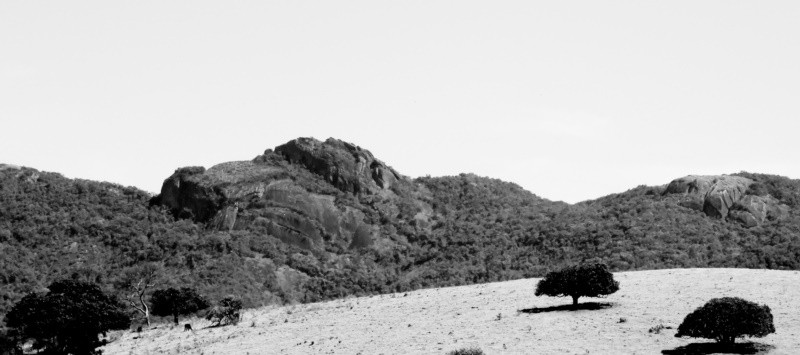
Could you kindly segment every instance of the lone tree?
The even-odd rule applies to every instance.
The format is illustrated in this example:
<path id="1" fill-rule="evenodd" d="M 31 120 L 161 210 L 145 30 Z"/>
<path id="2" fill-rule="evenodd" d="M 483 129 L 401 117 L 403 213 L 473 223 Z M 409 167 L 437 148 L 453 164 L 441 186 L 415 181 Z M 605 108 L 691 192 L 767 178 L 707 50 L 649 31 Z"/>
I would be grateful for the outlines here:
<path id="1" fill-rule="evenodd" d="M 97 338 L 99 334 L 105 335 L 108 330 L 127 329 L 130 325 L 130 320 L 123 306 L 117 299 L 103 293 L 97 284 L 72 280 L 62 280 L 50 284 L 48 293 L 32 293 L 27 295 L 14 305 L 6 317 L 6 325 L 12 329 L 18 343 L 31 342 L 33 349 L 55 354 L 73 354 L 77 355 L 100 354 L 94 349 L 105 344 Z"/>
<path id="2" fill-rule="evenodd" d="M 775 332 L 772 315 L 769 306 L 761 305 L 736 297 L 713 298 L 704 305 L 687 315 L 679 327 L 675 337 L 687 336 L 714 339 L 719 343 L 731 345 L 735 342 L 735 338 L 744 336 L 755 337 L 762 337 Z"/>
<path id="3" fill-rule="evenodd" d="M 163 267 L 155 263 L 148 263 L 140 265 L 124 270 L 117 287 L 126 291 L 125 299 L 128 304 L 135 312 L 140 314 L 148 327 L 151 325 L 150 318 L 150 310 L 148 305 L 145 301 L 145 297 L 148 291 L 156 285 L 163 272 Z"/>
<path id="4" fill-rule="evenodd" d="M 240 312 L 242 308 L 242 301 L 232 296 L 227 296 L 218 302 L 218 306 L 213 307 L 206 317 L 206 319 L 214 322 L 216 326 L 232 324 L 237 324 L 240 320 Z"/>
<path id="5" fill-rule="evenodd" d="M 614 280 L 612 273 L 608 271 L 606 265 L 598 263 L 571 266 L 557 271 L 550 272 L 538 283 L 535 293 L 536 296 L 544 295 L 561 297 L 568 296 L 572 297 L 573 305 L 577 305 L 579 297 L 600 297 L 604 295 L 609 295 L 619 290 L 619 283 Z"/>
<path id="6" fill-rule="evenodd" d="M 184 287 L 179 289 L 171 288 L 154 291 L 151 297 L 151 305 L 152 303 L 151 313 L 158 316 L 173 316 L 174 324 L 178 325 L 178 315 L 187 315 L 209 307 L 208 301 L 197 293 L 195 289 Z"/>

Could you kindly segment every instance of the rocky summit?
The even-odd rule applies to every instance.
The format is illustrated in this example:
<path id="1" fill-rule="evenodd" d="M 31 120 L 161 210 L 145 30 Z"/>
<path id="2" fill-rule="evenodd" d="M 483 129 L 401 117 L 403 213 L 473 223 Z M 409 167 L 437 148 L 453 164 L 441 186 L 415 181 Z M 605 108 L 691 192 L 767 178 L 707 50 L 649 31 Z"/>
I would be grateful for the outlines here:
<path id="1" fill-rule="evenodd" d="M 387 228 L 387 222 L 406 224 L 412 227 L 404 230 L 412 234 L 427 233 L 432 210 L 429 203 L 430 193 L 373 156 L 369 151 L 352 144 L 331 138 L 323 142 L 312 138 L 298 138 L 264 153 L 249 161 L 230 162 L 217 165 L 207 170 L 201 167 L 181 168 L 164 181 L 160 195 L 154 201 L 169 208 L 176 217 L 189 218 L 220 230 L 250 230 L 274 236 L 287 243 L 311 250 L 343 250 L 380 244 L 391 244 L 403 239 L 394 228 Z"/>

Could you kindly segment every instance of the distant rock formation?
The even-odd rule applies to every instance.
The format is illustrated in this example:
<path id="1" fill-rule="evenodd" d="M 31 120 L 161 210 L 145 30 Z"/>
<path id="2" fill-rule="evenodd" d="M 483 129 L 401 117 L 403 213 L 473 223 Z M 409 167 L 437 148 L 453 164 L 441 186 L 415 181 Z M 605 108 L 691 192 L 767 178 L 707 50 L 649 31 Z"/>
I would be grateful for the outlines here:
<path id="1" fill-rule="evenodd" d="M 722 218 L 738 222 L 747 227 L 752 227 L 760 224 L 767 220 L 774 220 L 788 214 L 788 206 L 780 204 L 778 200 L 768 196 L 764 197 L 746 194 L 749 186 L 755 181 L 741 176 L 719 175 L 704 176 L 700 175 L 690 175 L 672 181 L 665 190 L 663 194 L 683 194 L 687 197 L 678 205 L 700 211 L 711 217 Z"/>
<path id="2" fill-rule="evenodd" d="M 277 147 L 274 151 L 269 149 L 251 161 L 230 162 L 216 165 L 207 170 L 201 167 L 181 168 L 164 181 L 160 195 L 153 201 L 169 208 L 176 217 L 189 218 L 220 230 L 249 229 L 272 235 L 287 243 L 311 250 L 321 250 L 334 244 L 344 249 L 370 246 L 374 244 L 378 235 L 392 236 L 393 230 L 381 231 L 382 221 L 400 219 L 426 219 L 426 212 L 432 209 L 420 198 L 425 192 L 372 155 L 369 151 L 349 143 L 334 139 L 322 142 L 312 138 L 299 138 Z M 425 227 L 425 221 L 415 221 L 414 226 Z"/>
<path id="3" fill-rule="evenodd" d="M 369 151 L 349 143 L 330 138 L 323 142 L 310 138 L 298 138 L 275 148 L 275 152 L 283 156 L 291 163 L 300 163 L 310 171 L 321 176 L 327 181 L 342 191 L 357 194 L 364 193 L 371 194 L 389 188 L 401 178 L 399 174 L 374 157 Z"/>
<path id="4" fill-rule="evenodd" d="M 765 196 L 747 195 L 735 203 L 729 214 L 729 219 L 736 221 L 747 227 L 753 227 L 761 224 L 769 220 L 776 220 L 781 218 L 789 213 L 789 207 L 780 203 L 778 200 L 770 196 Z"/>

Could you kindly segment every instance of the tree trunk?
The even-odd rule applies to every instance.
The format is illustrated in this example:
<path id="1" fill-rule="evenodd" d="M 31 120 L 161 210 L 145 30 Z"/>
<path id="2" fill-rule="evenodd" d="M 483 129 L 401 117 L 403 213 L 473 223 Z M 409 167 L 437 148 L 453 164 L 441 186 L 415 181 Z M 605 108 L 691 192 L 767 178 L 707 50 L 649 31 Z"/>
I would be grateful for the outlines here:
<path id="1" fill-rule="evenodd" d="M 576 306 L 578 304 L 578 300 L 579 296 L 572 295 L 571 297 L 572 297 L 573 302 L 573 306 Z"/>
<path id="2" fill-rule="evenodd" d="M 178 314 L 174 314 L 173 317 L 174 315 L 174 323 L 177 327 L 178 323 L 179 325 L 178 320 Z"/>
<path id="3" fill-rule="evenodd" d="M 150 320 L 149 308 L 145 301 L 144 300 L 144 292 L 140 292 L 142 293 L 139 293 L 139 299 L 144 315 L 148 329 L 151 325 Z"/>

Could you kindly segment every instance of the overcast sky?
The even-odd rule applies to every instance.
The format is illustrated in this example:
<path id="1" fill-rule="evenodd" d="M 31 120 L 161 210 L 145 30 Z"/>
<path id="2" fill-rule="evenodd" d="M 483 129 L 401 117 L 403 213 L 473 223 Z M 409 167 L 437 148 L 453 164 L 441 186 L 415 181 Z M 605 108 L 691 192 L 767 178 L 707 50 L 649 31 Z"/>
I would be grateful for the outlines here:
<path id="1" fill-rule="evenodd" d="M 514 182 L 548 199 L 576 202 L 626 190 L 641 184 L 660 185 L 683 175 L 732 173 L 744 170 L 800 178 L 800 1 L 380 1 L 0 1 L 0 6 L 0 162 L 27 166 L 72 177 L 115 182 L 157 193 L 163 180 L 179 167 L 248 159 L 296 137 L 337 138 L 360 145 L 403 174 L 413 177 L 451 175 L 468 172 Z"/>

